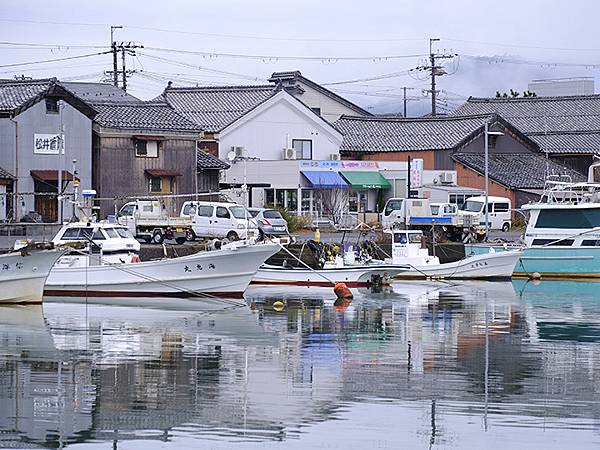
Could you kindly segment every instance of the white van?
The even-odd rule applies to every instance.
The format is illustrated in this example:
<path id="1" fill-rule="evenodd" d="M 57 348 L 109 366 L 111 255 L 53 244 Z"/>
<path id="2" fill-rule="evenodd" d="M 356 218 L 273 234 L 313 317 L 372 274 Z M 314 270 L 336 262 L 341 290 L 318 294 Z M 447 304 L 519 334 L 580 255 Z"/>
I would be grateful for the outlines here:
<path id="1" fill-rule="evenodd" d="M 509 198 L 504 197 L 488 196 L 488 204 L 489 230 L 501 230 L 507 232 L 511 228 L 512 222 L 511 202 Z M 469 197 L 461 207 L 461 210 L 466 212 L 480 215 L 480 225 L 485 227 L 485 212 L 484 208 L 485 202 L 485 196 Z"/>
<path id="2" fill-rule="evenodd" d="M 186 201 L 182 206 L 180 216 L 191 218 L 193 231 L 196 237 L 226 238 L 230 240 L 247 239 L 255 239 L 258 235 L 258 227 L 252 216 L 245 207 L 232 203 L 227 203 L 195 201 Z"/>

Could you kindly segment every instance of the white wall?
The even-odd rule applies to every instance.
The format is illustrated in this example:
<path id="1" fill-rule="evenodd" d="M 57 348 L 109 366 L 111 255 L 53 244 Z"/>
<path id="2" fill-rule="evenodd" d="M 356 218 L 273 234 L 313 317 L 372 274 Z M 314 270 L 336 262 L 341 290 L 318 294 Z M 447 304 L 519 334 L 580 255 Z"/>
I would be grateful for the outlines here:
<path id="1" fill-rule="evenodd" d="M 354 110 L 310 87 L 301 82 L 299 83 L 305 91 L 304 93 L 295 96 L 311 108 L 320 108 L 322 117 L 332 123 L 338 120 L 343 115 L 351 115 L 355 116 L 359 114 Z"/>
<path id="2" fill-rule="evenodd" d="M 283 149 L 292 147 L 292 139 L 307 139 L 312 141 L 312 160 L 328 160 L 330 154 L 338 153 L 342 138 L 339 133 L 293 98 L 284 98 L 290 94 L 283 92 L 261 106 L 221 132 L 219 136 L 219 158 L 225 159 L 232 146 L 241 146 L 245 148 L 247 157 L 255 157 L 264 160 L 283 160 Z"/>

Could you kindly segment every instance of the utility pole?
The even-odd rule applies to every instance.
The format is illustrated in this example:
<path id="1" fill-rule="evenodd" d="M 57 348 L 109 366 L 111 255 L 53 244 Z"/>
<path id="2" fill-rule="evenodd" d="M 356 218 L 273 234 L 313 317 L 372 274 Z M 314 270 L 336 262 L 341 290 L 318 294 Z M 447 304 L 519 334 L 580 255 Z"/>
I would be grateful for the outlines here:
<path id="1" fill-rule="evenodd" d="M 445 54 L 438 54 L 433 51 L 433 43 L 441 40 L 438 38 L 430 38 L 429 41 L 429 66 L 420 66 L 419 69 L 428 70 L 430 71 L 431 83 L 431 89 L 424 91 L 431 93 L 431 115 L 436 117 L 436 101 L 437 97 L 436 82 L 436 76 L 441 76 L 446 74 L 446 72 L 442 66 L 436 64 L 436 59 L 450 59 L 457 55 L 444 53 Z"/>
<path id="2" fill-rule="evenodd" d="M 406 118 L 407 116 L 407 95 L 406 91 L 409 90 L 413 90 L 414 88 L 413 88 L 405 86 L 402 87 L 403 91 L 403 117 Z"/>
<path id="3" fill-rule="evenodd" d="M 114 39 L 114 29 L 123 29 L 123 26 L 110 26 L 111 38 L 111 48 L 113 55 L 113 69 L 112 73 L 113 77 L 113 84 L 118 87 L 118 78 L 117 55 L 117 45 Z"/>
<path id="4" fill-rule="evenodd" d="M 121 46 L 122 58 L 122 89 L 126 92 L 127 87 L 126 84 L 126 78 L 127 80 L 126 71 L 126 56 L 125 58 L 126 53 L 125 46 Z"/>

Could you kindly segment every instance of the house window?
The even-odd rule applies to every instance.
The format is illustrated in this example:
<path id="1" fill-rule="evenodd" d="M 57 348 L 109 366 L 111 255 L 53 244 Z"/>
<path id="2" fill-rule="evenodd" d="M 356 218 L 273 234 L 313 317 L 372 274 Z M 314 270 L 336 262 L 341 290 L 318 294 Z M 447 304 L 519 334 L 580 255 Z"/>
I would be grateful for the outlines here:
<path id="1" fill-rule="evenodd" d="M 150 177 L 149 185 L 150 187 L 149 188 L 150 192 L 161 192 L 162 188 L 162 177 L 155 176 L 151 176 L 153 177 Z"/>
<path id="2" fill-rule="evenodd" d="M 150 157 L 154 158 L 158 157 L 159 141 L 154 141 L 136 140 L 135 145 L 136 157 Z"/>
<path id="3" fill-rule="evenodd" d="M 301 160 L 312 160 L 312 140 L 308 140 L 292 139 L 292 146 L 296 151 L 296 159 Z"/>
<path id="4" fill-rule="evenodd" d="M 49 114 L 58 114 L 59 112 L 59 106 L 58 99 L 56 98 L 46 98 L 45 101 L 46 109 L 46 113 Z"/>

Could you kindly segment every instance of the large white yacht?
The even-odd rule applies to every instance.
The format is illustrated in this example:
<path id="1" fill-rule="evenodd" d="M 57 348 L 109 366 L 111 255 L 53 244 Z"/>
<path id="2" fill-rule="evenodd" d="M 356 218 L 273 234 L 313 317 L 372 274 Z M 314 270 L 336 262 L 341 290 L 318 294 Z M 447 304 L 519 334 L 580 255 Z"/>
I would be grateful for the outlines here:
<path id="1" fill-rule="evenodd" d="M 527 247 L 515 269 L 514 276 L 530 276 L 536 272 L 544 277 L 593 278 L 600 278 L 600 161 L 593 163 L 589 169 L 587 182 L 575 182 L 564 176 L 549 177 L 543 194 L 539 202 L 523 205 L 523 209 L 529 211 L 530 216 L 524 238 Z"/>

